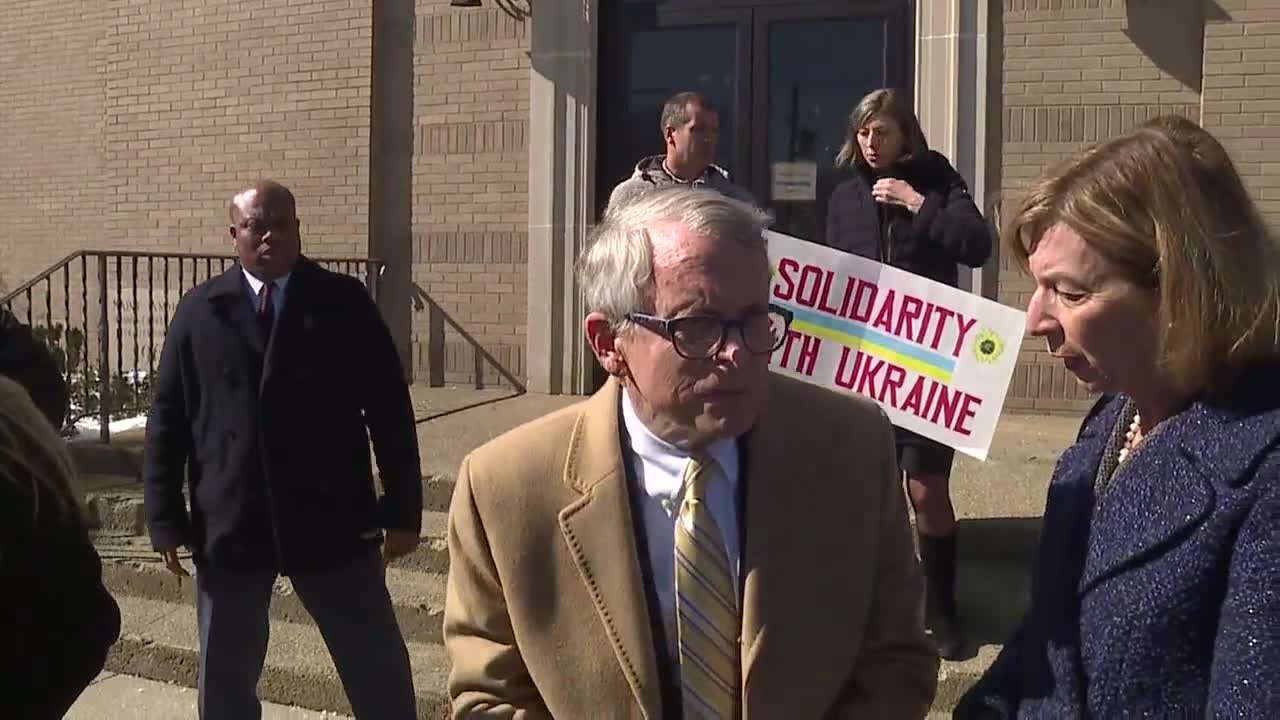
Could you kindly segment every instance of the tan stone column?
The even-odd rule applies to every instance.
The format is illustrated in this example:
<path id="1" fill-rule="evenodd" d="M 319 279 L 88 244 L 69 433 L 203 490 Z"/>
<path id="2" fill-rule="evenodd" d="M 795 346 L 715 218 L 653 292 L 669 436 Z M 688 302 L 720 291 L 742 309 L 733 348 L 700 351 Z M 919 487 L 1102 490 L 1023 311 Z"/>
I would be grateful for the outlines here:
<path id="1" fill-rule="evenodd" d="M 928 0 L 916 3 L 915 80 L 915 107 L 930 146 L 945 155 L 965 178 L 977 204 L 987 215 L 999 185 L 1000 64 L 998 55 L 1000 3 L 992 0 Z M 997 289 L 998 261 L 994 255 L 985 268 L 974 270 L 962 268 L 960 286 L 993 299 Z"/>
<path id="2" fill-rule="evenodd" d="M 591 361 L 582 335 L 582 304 L 572 268 L 594 218 L 594 193 L 597 12 L 597 0 L 540 3 L 531 20 L 531 53 L 529 167 L 527 374 L 529 391 L 557 394 L 586 392 Z"/>

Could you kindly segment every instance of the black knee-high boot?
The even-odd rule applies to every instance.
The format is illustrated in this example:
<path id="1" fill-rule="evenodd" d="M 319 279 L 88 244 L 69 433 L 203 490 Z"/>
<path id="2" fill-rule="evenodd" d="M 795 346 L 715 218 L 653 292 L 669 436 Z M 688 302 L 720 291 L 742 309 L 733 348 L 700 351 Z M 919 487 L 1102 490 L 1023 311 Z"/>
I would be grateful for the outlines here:
<path id="1" fill-rule="evenodd" d="M 918 534 L 921 559 L 926 582 L 926 623 L 932 633 L 940 655 L 945 659 L 952 660 L 961 659 L 964 651 L 964 638 L 957 611 L 956 598 L 956 563 L 957 533 L 953 531 L 950 535 L 937 537 Z"/>

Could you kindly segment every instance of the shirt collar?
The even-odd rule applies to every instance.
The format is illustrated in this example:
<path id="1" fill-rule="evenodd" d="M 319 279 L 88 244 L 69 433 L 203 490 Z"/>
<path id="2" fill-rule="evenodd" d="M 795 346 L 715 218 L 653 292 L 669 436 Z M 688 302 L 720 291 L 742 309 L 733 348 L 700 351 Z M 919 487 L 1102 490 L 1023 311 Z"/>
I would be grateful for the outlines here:
<path id="1" fill-rule="evenodd" d="M 249 284 L 253 294 L 256 298 L 260 293 L 264 284 L 262 280 L 251 274 L 248 270 L 241 266 L 242 271 Z M 291 272 L 276 279 L 273 283 L 277 291 L 284 291 L 291 276 Z"/>
<path id="2" fill-rule="evenodd" d="M 628 390 L 624 389 L 622 396 L 622 410 L 624 426 L 629 436 L 632 450 L 639 457 L 667 468 L 678 477 L 683 473 L 684 466 L 690 457 L 690 453 L 673 445 L 658 437 L 640 420 L 630 399 Z M 738 479 L 738 467 L 739 461 L 736 438 L 729 437 L 716 440 L 706 448 L 706 453 L 712 457 L 720 467 L 729 482 L 731 490 L 736 490 Z"/>
<path id="3" fill-rule="evenodd" d="M 665 157 L 661 162 L 661 167 L 664 173 L 677 183 L 690 185 L 701 184 L 705 184 L 712 167 L 708 166 L 702 173 L 695 177 L 686 179 L 676 174 L 667 163 Z"/>

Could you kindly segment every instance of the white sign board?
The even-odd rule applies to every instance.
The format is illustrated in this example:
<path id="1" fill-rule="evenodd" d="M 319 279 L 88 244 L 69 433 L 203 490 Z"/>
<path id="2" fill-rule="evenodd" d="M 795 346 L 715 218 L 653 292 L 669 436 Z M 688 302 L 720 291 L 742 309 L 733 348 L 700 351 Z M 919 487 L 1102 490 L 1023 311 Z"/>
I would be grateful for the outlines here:
<path id="1" fill-rule="evenodd" d="M 1024 333 L 1025 313 L 987 299 L 859 256 L 774 232 L 767 232 L 772 273 L 770 301 L 791 310 L 795 316 L 785 343 L 771 355 L 771 369 L 840 392 L 859 393 L 878 401 L 894 424 L 935 440 L 973 457 L 985 460 L 1000 415 Z"/>
<path id="2" fill-rule="evenodd" d="M 772 183 L 772 200 L 777 201 L 815 201 L 817 194 L 817 164 L 813 162 L 776 162 L 771 165 Z"/>

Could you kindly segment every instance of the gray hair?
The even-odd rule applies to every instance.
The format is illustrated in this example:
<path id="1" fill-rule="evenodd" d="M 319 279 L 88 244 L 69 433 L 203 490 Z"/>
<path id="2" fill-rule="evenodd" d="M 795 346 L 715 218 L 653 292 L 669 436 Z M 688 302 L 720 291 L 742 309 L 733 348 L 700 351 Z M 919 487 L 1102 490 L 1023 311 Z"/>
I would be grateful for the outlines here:
<path id="1" fill-rule="evenodd" d="M 699 107 L 709 112 L 717 112 L 717 109 L 705 95 L 696 91 L 685 91 L 671 97 L 665 101 L 660 121 L 660 133 L 665 139 L 666 127 L 679 127 L 689 122 L 692 114 L 690 108 Z"/>
<path id="2" fill-rule="evenodd" d="M 623 203 L 610 206 L 601 222 L 594 228 L 590 241 L 577 260 L 577 273 L 586 311 L 603 313 L 617 328 L 625 325 L 628 314 L 652 310 L 654 299 L 653 257 L 650 231 L 655 225 L 673 223 L 695 234 L 740 244 L 759 253 L 762 268 L 767 272 L 767 246 L 764 233 L 771 220 L 767 213 L 753 205 L 709 189 L 672 185 L 650 189 Z"/>

